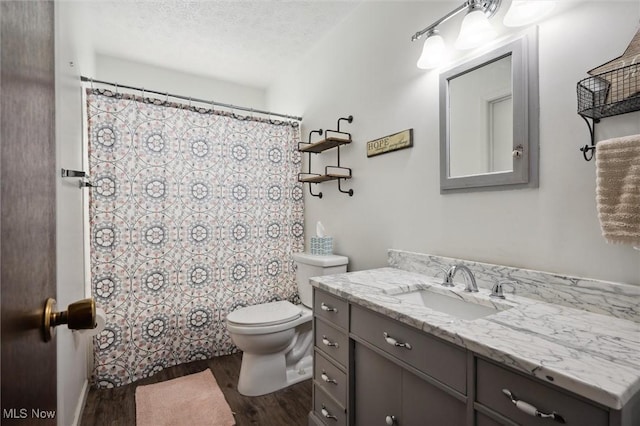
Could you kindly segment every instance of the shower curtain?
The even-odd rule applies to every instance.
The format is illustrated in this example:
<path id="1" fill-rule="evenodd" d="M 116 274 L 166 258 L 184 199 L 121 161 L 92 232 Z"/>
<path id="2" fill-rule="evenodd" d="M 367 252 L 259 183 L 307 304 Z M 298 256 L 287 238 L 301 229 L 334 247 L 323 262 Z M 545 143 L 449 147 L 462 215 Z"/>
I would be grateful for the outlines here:
<path id="1" fill-rule="evenodd" d="M 107 317 L 106 327 L 94 340 L 94 385 L 100 388 L 119 386 L 154 374 L 167 366 L 236 352 L 226 330 L 226 315 L 239 307 L 276 300 L 297 300 L 295 277 L 291 253 L 303 250 L 303 190 L 296 177 L 302 166 L 297 146 L 299 131 L 298 122 L 278 122 L 166 102 L 160 100 L 89 89 L 87 93 L 90 181 L 90 233 L 92 290 L 97 306 L 105 310 Z"/>

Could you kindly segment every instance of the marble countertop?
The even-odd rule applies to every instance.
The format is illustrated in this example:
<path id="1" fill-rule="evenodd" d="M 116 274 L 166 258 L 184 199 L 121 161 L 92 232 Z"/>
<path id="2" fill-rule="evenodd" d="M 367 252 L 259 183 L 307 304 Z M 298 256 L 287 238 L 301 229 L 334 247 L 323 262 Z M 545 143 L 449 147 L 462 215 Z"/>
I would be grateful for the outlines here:
<path id="1" fill-rule="evenodd" d="M 506 302 L 489 297 L 490 290 L 481 288 L 479 293 L 464 293 L 462 283 L 451 289 L 440 286 L 440 280 L 423 274 L 388 267 L 383 268 L 312 278 L 311 282 L 316 287 L 465 348 L 498 362 L 585 397 L 610 408 L 619 409 L 640 389 L 640 323 L 521 297 L 505 292 Z M 420 289 L 425 289 L 463 299 L 473 299 L 476 303 L 496 307 L 499 313 L 474 320 L 462 320 L 426 307 L 398 299 L 397 294 Z"/>

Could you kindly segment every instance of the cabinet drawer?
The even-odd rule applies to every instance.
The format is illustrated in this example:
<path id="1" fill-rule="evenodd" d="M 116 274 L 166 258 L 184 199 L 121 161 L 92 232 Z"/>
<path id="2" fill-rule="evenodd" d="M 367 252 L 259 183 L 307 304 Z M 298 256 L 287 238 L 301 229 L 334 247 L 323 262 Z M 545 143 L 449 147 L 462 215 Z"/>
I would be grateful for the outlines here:
<path id="1" fill-rule="evenodd" d="M 321 317 L 341 328 L 346 330 L 348 327 L 348 303 L 344 300 L 320 290 L 315 289 L 314 298 L 314 314 L 319 317 Z"/>
<path id="2" fill-rule="evenodd" d="M 466 352 L 453 345 L 396 321 L 356 306 L 352 306 L 351 319 L 351 332 L 361 338 L 443 383 L 466 395 Z M 384 335 L 385 331 L 390 338 L 402 343 L 410 343 L 411 349 L 399 347 L 389 343 Z"/>
<path id="3" fill-rule="evenodd" d="M 517 399 L 530 404 L 537 408 L 540 412 L 547 413 L 554 412 L 562 416 L 568 425 L 580 425 L 601 426 L 608 425 L 608 412 L 587 402 L 555 389 L 549 385 L 533 378 L 529 378 L 508 369 L 482 359 L 477 359 L 476 395 L 478 402 L 512 420 L 517 423 L 535 426 L 537 425 L 546 426 L 554 422 L 549 419 L 531 416 L 518 409 L 508 397 L 503 393 L 503 389 L 508 389 Z"/>
<path id="4" fill-rule="evenodd" d="M 319 386 L 315 385 L 314 388 L 314 411 L 319 418 L 327 425 L 332 426 L 339 426 L 346 425 L 346 420 L 347 418 L 345 409 L 341 407 L 324 392 Z"/>
<path id="5" fill-rule="evenodd" d="M 314 355 L 314 377 L 316 381 L 316 386 L 320 387 L 337 400 L 343 407 L 347 407 L 346 394 L 348 382 L 346 374 L 339 369 L 323 356 L 321 352 L 316 351 Z"/>
<path id="6" fill-rule="evenodd" d="M 338 330 L 319 319 L 315 319 L 315 346 L 320 350 L 332 358 L 344 367 L 346 366 L 348 358 L 348 336 L 343 332 Z"/>

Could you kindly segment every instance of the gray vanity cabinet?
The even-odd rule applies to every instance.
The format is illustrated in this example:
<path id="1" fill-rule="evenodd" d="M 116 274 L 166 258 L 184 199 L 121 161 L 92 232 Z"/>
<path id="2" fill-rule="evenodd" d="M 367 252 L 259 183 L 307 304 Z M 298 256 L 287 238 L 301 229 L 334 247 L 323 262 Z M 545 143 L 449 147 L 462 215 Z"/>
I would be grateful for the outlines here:
<path id="1" fill-rule="evenodd" d="M 563 423 L 553 419 L 533 416 L 535 411 L 561 416 L 567 426 L 640 426 L 640 393 L 635 394 L 622 410 L 613 410 L 559 388 L 553 384 L 525 374 L 480 356 L 401 322 L 315 288 L 314 293 L 314 321 L 315 343 L 313 409 L 309 416 L 309 424 L 313 426 L 374 426 L 378 425 L 415 426 L 489 426 L 506 425 L 543 426 Z"/>

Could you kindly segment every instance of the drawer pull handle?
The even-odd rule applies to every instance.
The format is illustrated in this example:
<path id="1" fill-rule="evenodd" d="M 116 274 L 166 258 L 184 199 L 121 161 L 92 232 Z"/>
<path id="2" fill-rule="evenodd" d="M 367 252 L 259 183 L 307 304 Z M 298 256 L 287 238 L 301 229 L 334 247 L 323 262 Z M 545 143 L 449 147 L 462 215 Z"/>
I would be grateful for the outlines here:
<path id="1" fill-rule="evenodd" d="M 322 343 L 327 346 L 329 347 L 333 347 L 337 348 L 339 347 L 338 343 L 332 342 L 324 335 L 322 337 Z"/>
<path id="2" fill-rule="evenodd" d="M 392 426 L 397 425 L 397 420 L 395 416 L 391 415 L 392 416 L 386 416 L 385 420 L 386 424 L 387 425 Z"/>
<path id="3" fill-rule="evenodd" d="M 323 302 L 321 304 L 321 309 L 324 311 L 329 312 L 333 312 L 337 313 L 338 311 L 337 309 L 328 305 Z"/>
<path id="4" fill-rule="evenodd" d="M 551 419 L 561 424 L 565 424 L 564 418 L 560 415 L 554 412 L 549 414 L 541 412 L 534 406 L 524 401 L 518 399 L 512 392 L 507 389 L 502 389 L 502 391 L 511 401 L 517 408 L 528 415 L 542 418 L 546 418 Z"/>
<path id="5" fill-rule="evenodd" d="M 322 380 L 326 382 L 327 383 L 331 383 L 337 385 L 337 381 L 334 379 L 332 379 L 328 376 L 324 370 L 323 369 L 321 376 Z"/>
<path id="6" fill-rule="evenodd" d="M 387 332 L 383 332 L 384 339 L 385 339 L 387 343 L 396 347 L 402 347 L 410 350 L 413 348 L 412 347 L 409 343 L 405 343 L 399 342 L 394 338 L 390 336 Z"/>
<path id="7" fill-rule="evenodd" d="M 322 407 L 321 412 L 324 417 L 328 419 L 332 419 L 335 421 L 337 421 L 338 420 L 336 416 L 332 415 L 326 408 L 323 404 Z"/>

